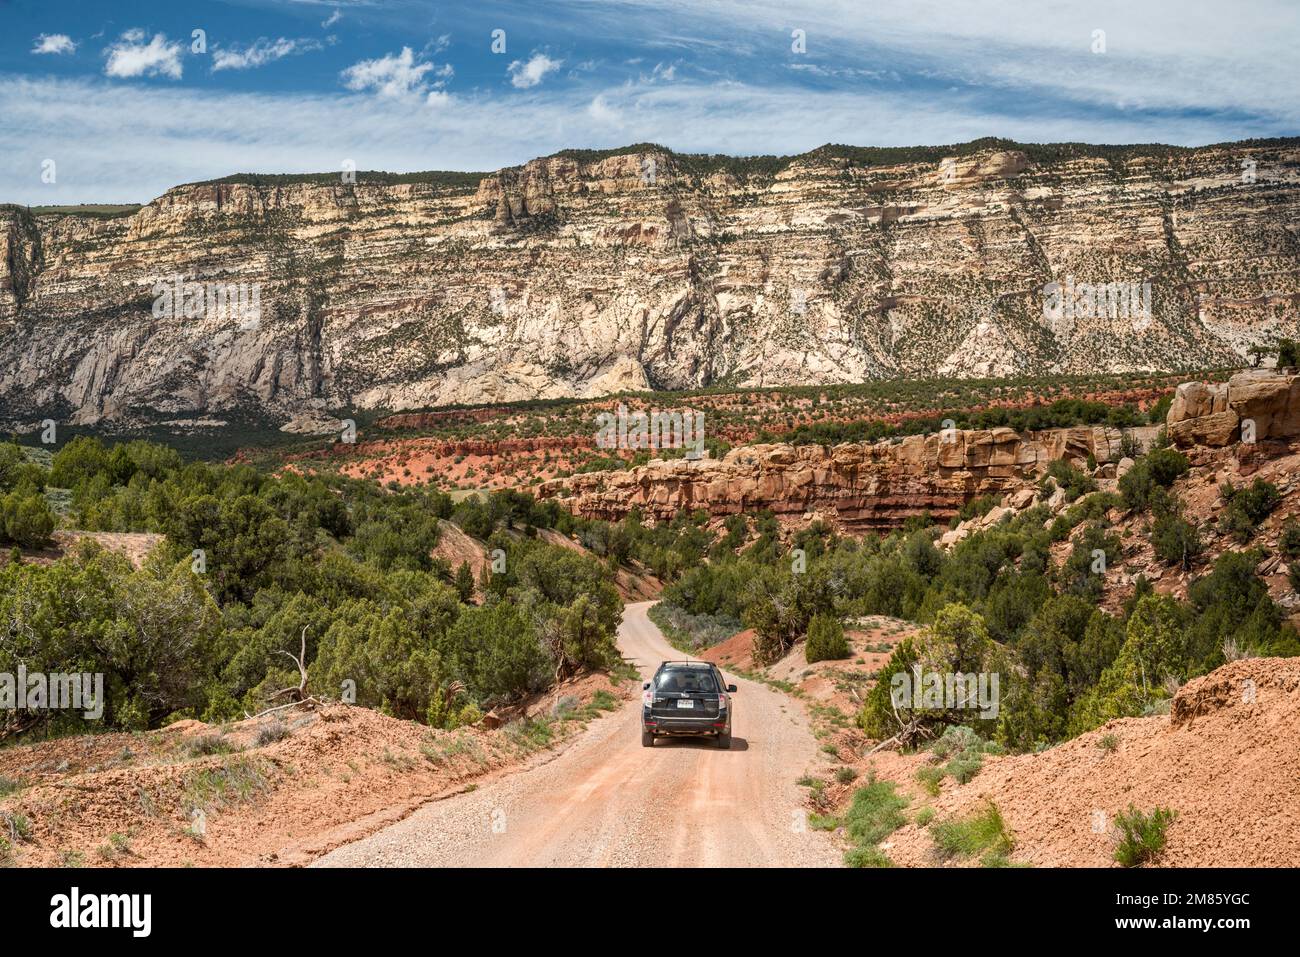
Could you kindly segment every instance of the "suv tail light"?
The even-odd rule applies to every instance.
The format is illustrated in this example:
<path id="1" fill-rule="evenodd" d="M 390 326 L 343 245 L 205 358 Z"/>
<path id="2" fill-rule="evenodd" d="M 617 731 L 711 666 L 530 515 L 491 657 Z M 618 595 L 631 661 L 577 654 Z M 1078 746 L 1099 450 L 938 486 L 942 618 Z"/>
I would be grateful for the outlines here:
<path id="1" fill-rule="evenodd" d="M 719 710 L 723 710 L 727 708 L 729 703 L 729 696 L 725 693 L 719 693 L 718 706 Z"/>
<path id="2" fill-rule="evenodd" d="M 653 706 L 654 700 L 654 692 L 653 688 L 648 688 L 643 691 L 643 706 L 648 708 Z"/>

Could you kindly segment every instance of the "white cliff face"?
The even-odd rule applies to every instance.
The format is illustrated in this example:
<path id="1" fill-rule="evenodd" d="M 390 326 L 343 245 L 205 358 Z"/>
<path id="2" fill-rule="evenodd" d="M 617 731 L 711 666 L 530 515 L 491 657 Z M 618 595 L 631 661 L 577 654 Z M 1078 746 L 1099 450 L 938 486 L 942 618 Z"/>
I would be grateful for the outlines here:
<path id="1" fill-rule="evenodd" d="M 900 376 L 1004 376 L 1028 371 L 1073 373 L 1236 364 L 1250 345 L 1297 333 L 1297 247 L 1287 228 L 1297 216 L 1300 146 L 1290 142 L 1196 149 L 1006 148 L 901 152 L 829 148 L 781 162 L 682 157 L 659 151 L 558 155 L 489 176 L 393 184 L 329 182 L 213 183 L 177 187 L 129 217 L 42 216 L 0 206 L 0 425 L 49 417 L 80 423 L 246 415 L 282 423 L 304 414 L 598 395 L 624 390 L 830 383 Z M 1098 285 L 1120 281 L 1151 283 L 1149 318 L 1083 309 L 1056 320 L 1044 315 L 1045 284 Z M 206 298 L 202 309 L 157 310 L 155 283 L 176 278 L 211 289 L 257 288 L 261 309 L 255 322 Z M 1248 154 L 1258 163 L 1255 182 L 1241 182 L 1241 160 Z"/>

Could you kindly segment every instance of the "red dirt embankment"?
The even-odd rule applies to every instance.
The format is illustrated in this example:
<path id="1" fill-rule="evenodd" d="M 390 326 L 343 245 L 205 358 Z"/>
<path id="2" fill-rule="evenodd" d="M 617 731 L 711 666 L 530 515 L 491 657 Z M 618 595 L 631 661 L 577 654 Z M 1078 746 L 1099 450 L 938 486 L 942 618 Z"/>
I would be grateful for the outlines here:
<path id="1" fill-rule="evenodd" d="M 997 806 L 1016 842 L 1011 860 L 1041 866 L 1112 866 L 1116 838 L 1115 815 L 1132 805 L 1145 812 L 1161 806 L 1176 811 L 1160 866 L 1268 867 L 1293 866 L 1300 857 L 1300 658 L 1237 660 L 1187 684 L 1174 698 L 1170 715 L 1122 719 L 1038 754 L 987 758 L 984 768 L 967 785 L 944 784 L 944 792 L 932 801 L 939 818 L 971 812 L 988 800 Z M 891 837 L 886 853 L 898 864 L 920 866 L 936 863 L 927 831 L 910 823 Z"/>
<path id="2" fill-rule="evenodd" d="M 572 740 L 594 711 L 571 710 L 551 723 L 551 744 L 542 744 L 510 727 L 490 731 L 481 725 L 445 732 L 355 706 L 334 704 L 311 711 L 293 710 L 218 727 L 187 719 L 155 732 L 86 735 L 0 749 L 0 863 L 27 866 L 245 866 L 298 865 L 403 818 L 423 804 L 460 791 L 525 762 L 548 747 Z M 547 715 L 560 696 L 588 703 L 599 689 L 625 699 L 630 691 L 595 673 L 568 682 L 532 703 L 532 713 Z M 195 807 L 203 809 L 202 834 L 196 824 Z"/>

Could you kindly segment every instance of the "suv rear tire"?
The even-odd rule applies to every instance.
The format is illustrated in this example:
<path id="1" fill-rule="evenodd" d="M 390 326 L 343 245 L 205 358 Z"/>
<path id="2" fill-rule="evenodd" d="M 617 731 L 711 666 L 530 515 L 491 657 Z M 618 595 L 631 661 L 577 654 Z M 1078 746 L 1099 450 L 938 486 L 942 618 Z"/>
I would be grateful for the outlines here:
<path id="1" fill-rule="evenodd" d="M 718 734 L 716 741 L 717 748 L 725 749 L 730 749 L 731 745 L 731 735 L 730 731 Z"/>
<path id="2" fill-rule="evenodd" d="M 656 737 L 652 734 L 643 730 L 641 736 L 641 743 L 643 747 L 653 747 L 655 738 Z"/>

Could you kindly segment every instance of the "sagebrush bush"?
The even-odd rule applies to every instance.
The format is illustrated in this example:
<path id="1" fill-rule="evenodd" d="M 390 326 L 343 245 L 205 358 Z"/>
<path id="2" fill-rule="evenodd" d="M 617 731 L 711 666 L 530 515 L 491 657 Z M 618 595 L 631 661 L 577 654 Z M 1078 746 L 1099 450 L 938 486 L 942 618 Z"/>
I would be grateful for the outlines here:
<path id="1" fill-rule="evenodd" d="M 876 779 L 872 777 L 866 786 L 856 791 L 845 817 L 846 828 L 850 837 L 859 844 L 874 845 L 905 824 L 906 820 L 903 810 L 910 803 L 907 797 L 896 793 L 896 786 L 893 782 Z"/>
<path id="2" fill-rule="evenodd" d="M 1007 828 L 999 810 L 992 802 L 988 802 L 980 809 L 965 817 L 948 819 L 934 824 L 929 828 L 936 847 L 943 856 L 969 858 L 983 856 L 990 864 L 1006 857 L 1014 847 L 1014 840 Z"/>
<path id="3" fill-rule="evenodd" d="M 284 722 L 278 719 L 273 719 L 259 726 L 255 740 L 256 746 L 265 746 L 282 740 L 289 735 L 289 731 Z"/>
<path id="4" fill-rule="evenodd" d="M 1121 833 L 1113 857 L 1122 867 L 1136 867 L 1154 860 L 1166 847 L 1168 826 L 1176 817 L 1176 812 L 1166 808 L 1157 807 L 1147 814 L 1130 804 L 1127 810 L 1116 815 L 1115 824 Z"/>
<path id="5" fill-rule="evenodd" d="M 895 866 L 886 854 L 877 847 L 868 845 L 850 849 L 844 853 L 844 862 L 847 867 L 854 868 L 891 868 Z"/>
<path id="6" fill-rule="evenodd" d="M 234 753 L 238 749 L 221 734 L 204 734 L 190 741 L 187 746 L 188 753 L 192 756 L 204 756 Z"/>

